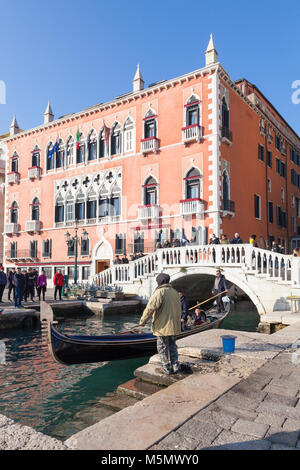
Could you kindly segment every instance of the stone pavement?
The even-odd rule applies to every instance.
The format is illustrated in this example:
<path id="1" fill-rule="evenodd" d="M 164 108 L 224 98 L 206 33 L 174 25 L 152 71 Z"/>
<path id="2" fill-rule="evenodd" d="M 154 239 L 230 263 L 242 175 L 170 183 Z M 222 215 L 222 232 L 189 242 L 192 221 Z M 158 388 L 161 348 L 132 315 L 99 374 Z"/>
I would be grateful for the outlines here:
<path id="1" fill-rule="evenodd" d="M 206 362 L 193 374 L 181 380 L 172 383 L 166 388 L 70 437 L 64 444 L 73 449 L 108 450 L 146 450 L 245 449 L 299 449 L 300 417 L 300 356 L 291 348 L 300 337 L 300 321 L 271 335 L 235 331 L 230 332 L 237 336 L 235 353 L 228 358 L 222 354 L 220 335 L 229 330 L 210 330 L 178 341 L 179 353 L 188 358 L 215 357 L 220 356 L 220 360 L 209 366 Z M 149 363 L 136 371 L 135 375 L 141 375 L 152 380 L 156 366 L 152 357 Z"/>
<path id="2" fill-rule="evenodd" d="M 33 428 L 15 423 L 14 421 L 0 414 L 0 449 L 3 450 L 67 450 L 67 447 L 63 443 L 56 439 L 50 437 L 34 430 Z"/>
<path id="3" fill-rule="evenodd" d="M 247 378 L 241 381 L 227 392 L 208 406 L 197 413 L 190 419 L 166 436 L 150 449 L 157 450 L 184 450 L 217 449 L 232 450 L 283 450 L 300 449 L 300 364 L 294 363 L 291 352 L 282 352 L 270 362 L 265 364 Z"/>

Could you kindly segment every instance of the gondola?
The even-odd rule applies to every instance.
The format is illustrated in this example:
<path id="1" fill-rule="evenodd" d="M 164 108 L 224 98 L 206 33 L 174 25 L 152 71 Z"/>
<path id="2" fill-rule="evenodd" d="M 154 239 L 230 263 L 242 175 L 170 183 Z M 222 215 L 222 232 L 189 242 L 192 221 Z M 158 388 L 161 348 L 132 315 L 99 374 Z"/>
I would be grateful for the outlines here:
<path id="1" fill-rule="evenodd" d="M 43 326 L 47 326 L 47 334 L 49 350 L 54 360 L 65 365 L 79 364 L 101 362 L 150 356 L 157 352 L 156 345 L 156 337 L 151 333 L 144 333 L 134 330 L 124 333 L 117 334 L 96 336 L 66 335 L 59 332 L 55 326 L 53 311 L 50 305 L 45 302 L 41 302 L 41 322 Z M 206 313 L 209 320 L 197 326 L 192 326 L 178 335 L 177 340 L 200 332 L 219 327 L 230 311 L 230 303 L 225 303 L 225 313 L 218 314 L 214 307 L 207 311 Z"/>

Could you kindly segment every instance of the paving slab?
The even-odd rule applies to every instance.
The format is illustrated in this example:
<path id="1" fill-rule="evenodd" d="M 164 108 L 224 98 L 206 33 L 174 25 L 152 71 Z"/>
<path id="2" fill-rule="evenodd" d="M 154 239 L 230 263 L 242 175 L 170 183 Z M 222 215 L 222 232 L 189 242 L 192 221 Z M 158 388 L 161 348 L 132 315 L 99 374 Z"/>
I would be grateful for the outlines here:
<path id="1" fill-rule="evenodd" d="M 131 407 L 125 409 L 76 434 L 67 440 L 65 444 L 74 449 L 105 450 L 136 450 L 148 448 L 164 438 L 167 434 L 176 429 L 204 407 L 216 399 L 226 391 L 236 384 L 239 379 L 235 377 L 221 377 L 213 373 L 204 375 L 194 374 L 145 399 Z"/>

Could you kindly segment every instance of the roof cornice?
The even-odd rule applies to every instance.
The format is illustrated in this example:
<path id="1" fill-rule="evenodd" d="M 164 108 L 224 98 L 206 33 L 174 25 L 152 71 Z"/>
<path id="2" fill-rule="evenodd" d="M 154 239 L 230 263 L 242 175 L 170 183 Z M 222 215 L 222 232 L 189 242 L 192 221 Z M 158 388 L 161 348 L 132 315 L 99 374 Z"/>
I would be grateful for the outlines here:
<path id="1" fill-rule="evenodd" d="M 158 83 L 157 86 L 152 86 L 137 92 L 132 92 L 124 95 L 109 102 L 95 105 L 77 113 L 68 114 L 56 120 L 51 121 L 50 123 L 41 125 L 18 133 L 3 140 L 6 141 L 12 141 L 28 135 L 52 129 L 69 122 L 78 120 L 85 116 L 88 116 L 109 109 L 113 109 L 121 105 L 136 101 L 136 100 L 175 86 L 177 84 L 181 84 L 194 78 L 215 72 L 220 64 L 216 63 L 202 68 L 175 78 Z"/>

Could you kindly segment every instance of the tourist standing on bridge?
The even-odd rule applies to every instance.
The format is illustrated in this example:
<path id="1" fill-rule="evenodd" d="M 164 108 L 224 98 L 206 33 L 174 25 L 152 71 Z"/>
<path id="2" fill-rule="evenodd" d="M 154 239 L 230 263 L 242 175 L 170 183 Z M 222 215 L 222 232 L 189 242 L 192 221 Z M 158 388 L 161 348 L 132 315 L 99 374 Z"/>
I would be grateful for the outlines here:
<path id="1" fill-rule="evenodd" d="M 213 244 L 220 244 L 220 240 L 213 232 L 211 239 L 210 237 L 209 243 L 210 245 Z"/>
<path id="2" fill-rule="evenodd" d="M 216 276 L 213 289 L 212 292 L 214 295 L 221 294 L 216 297 L 218 310 L 218 314 L 225 311 L 223 302 L 222 297 L 224 297 L 226 292 L 227 292 L 226 280 L 224 275 L 222 274 L 221 273 L 221 269 L 217 268 L 216 272 Z"/>
<path id="3" fill-rule="evenodd" d="M 238 233 L 235 233 L 233 238 L 231 239 L 230 243 L 233 244 L 242 244 L 243 242 Z"/>
<path id="4" fill-rule="evenodd" d="M 153 317 L 152 326 L 152 332 L 157 338 L 157 349 L 160 359 L 162 365 L 162 369 L 157 369 L 157 372 L 169 375 L 179 371 L 178 354 L 176 342 L 176 335 L 181 334 L 181 305 L 178 293 L 169 283 L 170 279 L 169 275 L 162 273 L 156 277 L 157 287 L 150 298 L 141 318 L 140 325 L 144 326 L 152 316 Z"/>

